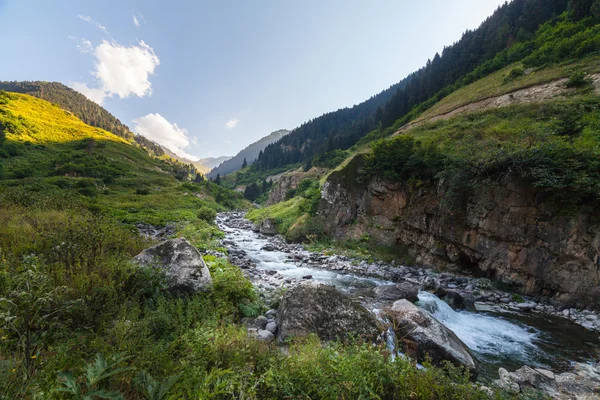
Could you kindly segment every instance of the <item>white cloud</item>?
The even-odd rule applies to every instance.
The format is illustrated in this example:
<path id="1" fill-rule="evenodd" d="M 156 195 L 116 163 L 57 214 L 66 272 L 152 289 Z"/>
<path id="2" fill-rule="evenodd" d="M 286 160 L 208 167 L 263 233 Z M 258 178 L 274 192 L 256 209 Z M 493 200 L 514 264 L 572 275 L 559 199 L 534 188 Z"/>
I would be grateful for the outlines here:
<path id="1" fill-rule="evenodd" d="M 154 114 L 149 114 L 133 121 L 135 125 L 134 131 L 139 134 L 162 145 L 179 156 L 187 158 L 196 162 L 199 158 L 185 152 L 185 149 L 190 145 L 190 141 L 187 130 L 181 128 L 176 124 L 172 124 L 158 113 Z"/>
<path id="2" fill-rule="evenodd" d="M 117 95 L 121 98 L 126 98 L 134 95 L 140 97 L 152 95 L 151 83 L 148 78 L 154 74 L 155 68 L 161 63 L 152 48 L 142 41 L 135 45 L 127 47 L 114 42 L 103 41 L 92 52 L 96 60 L 95 69 L 92 73 L 98 82 L 92 87 L 80 82 L 71 83 L 72 87 L 80 91 L 93 101 L 102 104 L 105 98 Z M 93 98 L 87 94 L 92 92 Z"/>
<path id="3" fill-rule="evenodd" d="M 138 28 L 140 27 L 140 23 L 137 16 L 135 15 L 133 15 L 133 21 L 134 25 Z"/>
<path id="4" fill-rule="evenodd" d="M 78 17 L 84 21 L 93 25 L 104 32 L 108 34 L 107 28 L 89 16 L 78 15 Z"/>
<path id="5" fill-rule="evenodd" d="M 79 92 L 88 98 L 88 99 L 93 101 L 99 105 L 103 105 L 104 100 L 106 97 L 106 92 L 101 88 L 89 88 L 86 84 L 78 82 L 71 82 L 70 85 L 73 89 Z"/>
<path id="6" fill-rule="evenodd" d="M 80 38 L 73 36 L 69 36 L 67 37 L 75 42 L 76 42 L 77 49 L 84 54 L 93 52 L 94 48 L 91 42 L 88 40 L 84 38 Z"/>
<path id="7" fill-rule="evenodd" d="M 230 130 L 235 128 L 237 125 L 239 121 L 239 119 L 235 118 L 233 118 L 226 122 L 225 127 Z"/>

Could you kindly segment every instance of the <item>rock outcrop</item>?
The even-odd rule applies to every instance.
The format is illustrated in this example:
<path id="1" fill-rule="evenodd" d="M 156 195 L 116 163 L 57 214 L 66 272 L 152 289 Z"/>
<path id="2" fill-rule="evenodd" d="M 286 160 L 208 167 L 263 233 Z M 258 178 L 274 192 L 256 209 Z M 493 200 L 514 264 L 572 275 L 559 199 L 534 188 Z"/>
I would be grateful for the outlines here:
<path id="1" fill-rule="evenodd" d="M 429 356 L 435 365 L 442 365 L 443 361 L 449 361 L 457 366 L 463 366 L 469 369 L 472 373 L 476 374 L 477 370 L 476 362 L 465 344 L 450 330 L 432 316 L 407 300 L 403 299 L 395 302 L 387 316 L 393 320 L 392 325 L 398 338 L 403 342 L 405 352 L 412 358 L 423 361 Z"/>
<path id="2" fill-rule="evenodd" d="M 201 291 L 208 291 L 212 289 L 212 279 L 208 268 L 198 250 L 185 239 L 179 238 L 166 241 L 145 250 L 135 257 L 135 261 L 141 265 L 164 269 L 168 280 L 167 284 L 170 291 L 176 294 L 191 294 Z"/>
<path id="3" fill-rule="evenodd" d="M 296 336 L 304 336 L 310 333 L 315 333 L 323 340 L 332 340 L 353 337 L 375 338 L 379 333 L 378 323 L 373 314 L 363 307 L 331 286 L 311 281 L 306 281 L 297 284 L 289 289 L 283 297 L 277 315 L 277 323 L 280 341 Z"/>
<path id="4" fill-rule="evenodd" d="M 274 185 L 270 193 L 266 204 L 267 206 L 281 202 L 285 200 L 289 191 L 297 189 L 298 186 L 303 179 L 318 179 L 326 171 L 325 169 L 313 167 L 308 172 L 294 171 L 285 173 L 277 176 L 276 180 L 272 179 Z"/>
<path id="5" fill-rule="evenodd" d="M 476 191 L 460 214 L 450 212 L 442 203 L 446 187 L 441 181 L 435 186 L 424 186 L 416 189 L 374 178 L 367 184 L 358 184 L 356 180 L 362 163 L 362 156 L 358 155 L 343 169 L 331 174 L 323 187 L 319 212 L 326 224 L 327 231 L 337 238 L 358 238 L 366 234 L 381 244 L 390 246 L 405 245 L 413 252 L 418 264 L 441 268 L 467 270 L 476 275 L 502 281 L 520 288 L 523 293 L 555 300 L 570 306 L 600 307 L 600 204 L 592 203 L 576 214 L 567 214 L 524 180 L 508 175 L 483 190 Z"/>
<path id="6" fill-rule="evenodd" d="M 495 382 L 499 387 L 511 393 L 517 394 L 529 389 L 539 390 L 553 399 L 564 400 L 576 399 L 581 400 L 587 400 L 598 399 L 600 396 L 600 364 L 593 365 L 580 363 L 574 363 L 572 372 L 565 372 L 558 374 L 547 370 L 525 366 L 513 372 L 509 372 L 503 368 L 499 368 L 499 379 Z"/>

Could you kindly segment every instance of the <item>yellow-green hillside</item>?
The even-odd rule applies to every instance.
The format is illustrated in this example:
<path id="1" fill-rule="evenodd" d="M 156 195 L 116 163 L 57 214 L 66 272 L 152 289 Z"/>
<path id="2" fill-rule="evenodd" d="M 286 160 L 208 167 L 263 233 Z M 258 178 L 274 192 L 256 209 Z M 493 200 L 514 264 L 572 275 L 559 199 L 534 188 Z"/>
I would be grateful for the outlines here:
<path id="1" fill-rule="evenodd" d="M 98 140 L 108 140 L 121 143 L 127 143 L 124 139 L 104 130 L 90 126 L 82 122 L 70 112 L 48 102 L 28 95 L 15 93 L 6 93 L 0 101 L 0 120 L 6 127 L 6 139 L 21 142 L 28 142 L 38 144 L 64 143 L 88 138 Z"/>
<path id="2" fill-rule="evenodd" d="M 181 165 L 164 159 L 153 158 L 144 150 L 109 132 L 85 124 L 69 112 L 47 102 L 27 95 L 3 92 L 0 96 L 0 127 L 4 139 L 0 139 L 0 198 L 4 204 L 31 205 L 37 204 L 46 207 L 66 207 L 83 206 L 127 223 L 144 222 L 162 225 L 171 222 L 195 221 L 198 208 L 209 206 L 218 210 L 242 205 L 237 196 L 225 189 L 207 182 L 194 183 L 186 182 L 187 170 L 181 171 Z"/>

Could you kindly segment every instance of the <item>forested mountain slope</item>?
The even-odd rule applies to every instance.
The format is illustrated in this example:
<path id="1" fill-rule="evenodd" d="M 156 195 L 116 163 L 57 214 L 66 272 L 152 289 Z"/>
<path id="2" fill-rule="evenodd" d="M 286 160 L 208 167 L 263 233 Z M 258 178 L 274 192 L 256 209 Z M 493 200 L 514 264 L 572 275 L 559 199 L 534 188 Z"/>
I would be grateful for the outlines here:
<path id="1" fill-rule="evenodd" d="M 350 156 L 321 181 L 307 179 L 287 191 L 294 196 L 286 201 L 249 214 L 256 222 L 272 217 L 279 230 L 293 240 L 337 239 L 375 248 L 403 249 L 420 264 L 462 269 L 513 285 L 524 292 L 582 306 L 597 306 L 600 278 L 596 268 L 599 258 L 600 156 L 598 84 L 600 69 L 600 15 L 592 14 L 588 3 L 588 13 L 581 16 L 572 10 L 545 24 L 527 41 L 519 42 L 497 54 L 489 63 L 495 67 L 481 78 L 451 86 L 452 90 L 436 101 L 435 97 L 418 105 L 388 128 L 378 130 L 369 139 L 384 138 L 351 148 Z M 474 77 L 486 69 L 478 67 L 468 75 Z"/>
<path id="2" fill-rule="evenodd" d="M 348 149 L 369 132 L 377 128 L 390 126 L 397 120 L 404 117 L 417 105 L 429 99 L 434 103 L 453 91 L 453 86 L 472 82 L 531 53 L 532 45 L 529 41 L 542 24 L 556 17 L 569 8 L 569 0 L 516 0 L 503 5 L 476 30 L 465 32 L 461 40 L 443 50 L 441 54 L 436 54 L 425 66 L 382 93 L 359 105 L 327 114 L 304 124 L 283 140 L 266 148 L 255 164 L 258 169 L 270 169 L 289 164 L 301 163 L 310 164 L 314 156 L 338 149 Z M 511 46 L 514 50 L 491 62 L 496 55 Z M 585 16 L 589 11 L 591 3 L 578 6 L 577 10 L 586 8 Z M 519 47 L 513 45 L 518 42 L 529 43 Z"/>
<path id="3" fill-rule="evenodd" d="M 217 175 L 226 175 L 236 171 L 242 168 L 245 160 L 248 165 L 252 164 L 259 156 L 262 151 L 270 144 L 276 142 L 287 135 L 290 131 L 283 129 L 274 132 L 249 145 L 233 157 L 225 161 L 215 168 L 211 170 L 207 177 L 212 178 L 216 178 Z"/>

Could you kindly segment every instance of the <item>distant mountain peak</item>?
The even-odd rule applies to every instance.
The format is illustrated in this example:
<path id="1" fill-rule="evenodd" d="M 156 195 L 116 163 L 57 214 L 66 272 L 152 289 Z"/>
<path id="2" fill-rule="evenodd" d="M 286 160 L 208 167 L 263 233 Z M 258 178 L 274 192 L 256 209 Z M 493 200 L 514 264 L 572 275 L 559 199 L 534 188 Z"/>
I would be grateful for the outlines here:
<path id="1" fill-rule="evenodd" d="M 223 176 L 241 169 L 245 158 L 248 164 L 252 163 L 257 159 L 260 152 L 265 149 L 268 145 L 276 142 L 291 132 L 285 129 L 281 129 L 276 131 L 275 131 L 255 142 L 251 144 L 242 150 L 235 156 L 230 159 L 223 162 L 217 167 L 212 170 L 207 176 L 212 178 L 219 174 Z"/>

